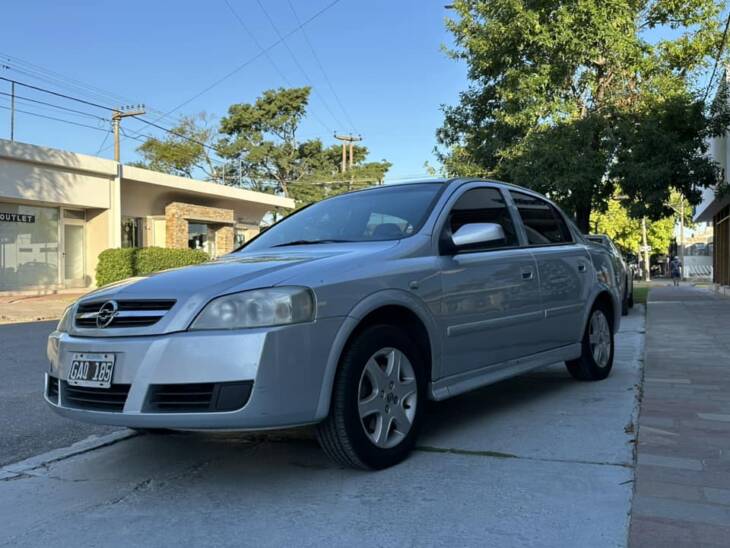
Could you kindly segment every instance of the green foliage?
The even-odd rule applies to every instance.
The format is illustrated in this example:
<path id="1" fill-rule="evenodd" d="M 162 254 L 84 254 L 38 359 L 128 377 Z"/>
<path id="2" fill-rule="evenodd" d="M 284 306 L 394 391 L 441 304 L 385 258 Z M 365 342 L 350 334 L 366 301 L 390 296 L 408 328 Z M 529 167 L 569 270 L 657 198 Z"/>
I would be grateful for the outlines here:
<path id="1" fill-rule="evenodd" d="M 195 168 L 203 166 L 208 178 L 253 190 L 287 195 L 294 198 L 299 207 L 335 194 L 381 182 L 391 165 L 388 161 L 367 162 L 368 150 L 365 146 L 353 146 L 353 167 L 341 172 L 341 145 L 325 146 L 320 139 L 298 141 L 297 134 L 299 125 L 306 114 L 310 91 L 309 87 L 267 90 L 252 103 L 241 103 L 230 105 L 227 116 L 221 118 L 218 132 L 208 128 L 208 117 L 200 114 L 199 119 L 185 118 L 174 130 L 178 135 L 159 140 L 151 138 L 138 148 L 144 159 L 139 165 L 164 172 L 191 177 Z M 213 145 L 225 162 L 224 166 L 213 166 L 205 148 L 186 138 Z"/>
<path id="2" fill-rule="evenodd" d="M 136 255 L 136 269 L 135 274 L 139 276 L 144 276 L 157 271 L 203 263 L 209 260 L 207 253 L 201 250 L 185 249 L 178 249 L 154 247 L 138 248 Z"/>
<path id="3" fill-rule="evenodd" d="M 608 235 L 621 249 L 638 254 L 642 239 L 641 228 L 641 220 L 631 216 L 629 211 L 620 200 L 613 198 L 607 201 L 605 211 L 593 211 L 591 215 L 591 232 Z M 674 231 L 678 218 L 676 212 L 679 208 L 679 194 L 674 194 L 668 205 L 672 214 L 663 218 L 647 222 L 647 243 L 652 249 L 652 254 L 666 254 L 674 236 Z M 691 211 L 688 207 L 685 216 L 686 220 L 691 218 Z"/>
<path id="4" fill-rule="evenodd" d="M 100 253 L 96 271 L 96 282 L 99 287 L 134 276 L 144 276 L 162 270 L 198 264 L 208 261 L 209 257 L 204 251 L 198 250 L 149 247 L 150 248 L 122 248 L 108 249 Z"/>
<path id="5" fill-rule="evenodd" d="M 604 0 L 558 0 L 539 2 L 524 0 L 456 0 L 453 5 L 459 17 L 446 23 L 457 45 L 450 55 L 467 63 L 471 86 L 461 94 L 459 105 L 445 108 L 445 121 L 437 136 L 442 149 L 440 157 L 449 174 L 493 176 L 545 192 L 575 214 L 579 227 L 587 231 L 592 209 L 603 210 L 619 185 L 630 200 L 630 215 L 661 219 L 669 213 L 664 205 L 674 188 L 693 202 L 699 201 L 699 189 L 718 181 L 718 167 L 706 158 L 707 140 L 723 122 L 720 115 L 707 111 L 692 87 L 720 46 L 722 30 L 719 16 L 725 4 L 719 0 L 646 0 L 639 2 L 608 2 Z M 668 38 L 651 42 L 646 35 L 659 27 L 671 27 Z"/>
<path id="6" fill-rule="evenodd" d="M 96 284 L 99 287 L 133 276 L 135 272 L 135 257 L 136 249 L 130 248 L 118 248 L 104 250 L 99 254 L 96 272 Z"/>
<path id="7" fill-rule="evenodd" d="M 136 149 L 143 156 L 143 161 L 130 164 L 153 170 L 178 176 L 191 177 L 196 168 L 202 169 L 209 178 L 214 178 L 215 170 L 208 150 L 204 145 L 211 146 L 211 142 L 215 134 L 215 130 L 210 127 L 211 121 L 210 117 L 204 113 L 200 113 L 197 117 L 183 117 L 179 123 L 162 139 L 151 137 Z"/>

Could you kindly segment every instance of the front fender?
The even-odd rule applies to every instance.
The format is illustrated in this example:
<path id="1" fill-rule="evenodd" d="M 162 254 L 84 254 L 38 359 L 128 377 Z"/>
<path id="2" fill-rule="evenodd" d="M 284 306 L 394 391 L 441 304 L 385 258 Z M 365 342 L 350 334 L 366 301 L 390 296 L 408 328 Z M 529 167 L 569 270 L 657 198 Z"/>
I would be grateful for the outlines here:
<path id="1" fill-rule="evenodd" d="M 441 338 L 437 336 L 437 329 L 435 321 L 426 304 L 416 296 L 406 291 L 397 289 L 387 289 L 370 294 L 354 305 L 347 315 L 334 339 L 328 358 L 322 384 L 316 415 L 317 420 L 324 419 L 329 412 L 332 390 L 340 358 L 345 347 L 352 334 L 364 318 L 372 312 L 385 306 L 401 306 L 410 310 L 424 323 L 429 336 L 431 350 L 433 374 L 435 378 L 440 370 L 441 344 Z"/>

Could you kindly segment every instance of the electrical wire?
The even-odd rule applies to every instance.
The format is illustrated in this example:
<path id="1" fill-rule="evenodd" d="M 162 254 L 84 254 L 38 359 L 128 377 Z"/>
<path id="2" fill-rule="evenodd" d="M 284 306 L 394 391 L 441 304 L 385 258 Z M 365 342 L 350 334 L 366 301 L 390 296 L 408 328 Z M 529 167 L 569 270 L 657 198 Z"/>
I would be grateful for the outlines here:
<path id="1" fill-rule="evenodd" d="M 357 129 L 344 105 L 340 99 L 327 73 L 308 36 L 306 29 L 302 27 L 301 32 L 309 49 L 319 68 L 335 100 L 342 111 L 351 129 L 354 133 L 358 133 Z M 300 19 L 291 1 L 292 0 L 287 0 L 289 7 L 295 18 L 297 24 L 300 24 Z"/>
<path id="2" fill-rule="evenodd" d="M 336 123 L 341 127 L 343 126 L 339 118 L 334 113 L 325 99 L 318 91 L 312 80 L 309 76 L 307 72 L 301 64 L 289 45 L 283 37 L 282 34 L 271 16 L 261 1 L 262 0 L 256 0 L 257 4 L 264 14 L 277 36 L 282 40 L 282 44 L 285 48 L 293 61 L 306 80 L 311 86 L 315 96 L 321 101 L 324 107 Z M 227 4 L 229 0 L 225 0 Z"/>
<path id="3" fill-rule="evenodd" d="M 99 131 L 111 131 L 99 127 L 68 120 L 60 118 L 49 116 L 42 114 L 10 107 L 6 106 L 0 105 L 0 108 L 11 111 L 12 109 L 16 112 L 54 121 L 61 122 L 81 127 L 92 129 Z"/>
<path id="4" fill-rule="evenodd" d="M 38 104 L 47 106 L 66 111 L 72 113 L 89 117 L 101 120 L 106 120 L 105 118 L 86 112 L 81 111 L 67 107 L 50 103 L 43 101 L 22 96 L 14 95 L 15 99 L 21 100 Z M 0 92 L 0 96 L 1 95 L 9 97 L 13 97 L 13 94 L 5 92 Z"/>
<path id="5" fill-rule="evenodd" d="M 729 27 L 730 29 L 730 14 L 728 14 L 725 25 L 721 41 L 720 47 L 716 56 L 713 68 L 708 85 L 705 91 L 703 98 L 703 103 L 706 101 L 713 83 L 714 78 L 719 64 L 720 59 L 725 48 Z"/>
<path id="6" fill-rule="evenodd" d="M 234 17 L 251 39 L 260 52 L 263 52 L 266 59 L 289 88 L 294 87 L 292 83 L 278 65 L 261 44 L 253 33 L 230 3 L 228 0 L 224 0 L 229 10 L 234 16 Z M 313 117 L 326 131 L 331 132 L 332 130 L 315 112 L 309 112 Z"/>

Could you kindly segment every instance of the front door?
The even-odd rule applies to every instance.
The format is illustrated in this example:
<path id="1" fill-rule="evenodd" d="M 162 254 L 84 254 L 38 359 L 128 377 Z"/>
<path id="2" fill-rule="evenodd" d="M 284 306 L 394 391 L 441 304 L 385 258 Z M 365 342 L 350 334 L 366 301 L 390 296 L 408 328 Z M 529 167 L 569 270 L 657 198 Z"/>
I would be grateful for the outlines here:
<path id="1" fill-rule="evenodd" d="M 440 256 L 442 295 L 439 318 L 443 341 L 443 372 L 447 376 L 466 372 L 536 352 L 532 342 L 543 321 L 543 311 L 540 303 L 539 284 L 535 259 L 527 248 L 520 247 L 513 220 L 500 190 L 495 188 L 479 187 L 467 190 L 456 201 L 443 228 L 448 238 L 462 225 L 472 223 L 498 223 L 504 228 L 505 240 L 490 243 L 485 247 L 461 249 L 454 254 Z"/>
<path id="2" fill-rule="evenodd" d="M 63 229 L 63 263 L 64 283 L 65 287 L 74 288 L 85 287 L 84 242 L 84 227 L 83 223 L 73 222 L 68 220 L 64 220 Z"/>

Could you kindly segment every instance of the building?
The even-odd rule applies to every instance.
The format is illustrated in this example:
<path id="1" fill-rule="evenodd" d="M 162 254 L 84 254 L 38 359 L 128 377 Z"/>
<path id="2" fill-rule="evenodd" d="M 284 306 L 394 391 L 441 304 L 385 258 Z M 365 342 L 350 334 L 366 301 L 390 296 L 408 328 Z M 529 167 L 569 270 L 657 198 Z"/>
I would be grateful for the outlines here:
<path id="1" fill-rule="evenodd" d="M 704 189 L 702 202 L 696 209 L 694 221 L 711 223 L 713 231 L 712 252 L 713 281 L 718 288 L 730 285 L 730 195 L 717 195 L 715 188 Z M 710 146 L 710 156 L 719 165 L 725 184 L 728 184 L 728 139 L 727 134 L 712 139 Z"/>
<path id="2" fill-rule="evenodd" d="M 290 209 L 294 207 L 293 199 L 170 175 L 121 164 L 110 160 L 0 139 L 0 291 L 51 290 L 92 287 L 98 255 L 107 248 L 154 246 L 180 248 L 190 247 L 203 249 L 214 257 L 232 251 L 234 247 L 258 233 L 260 223 L 266 213 L 276 208 Z"/>

